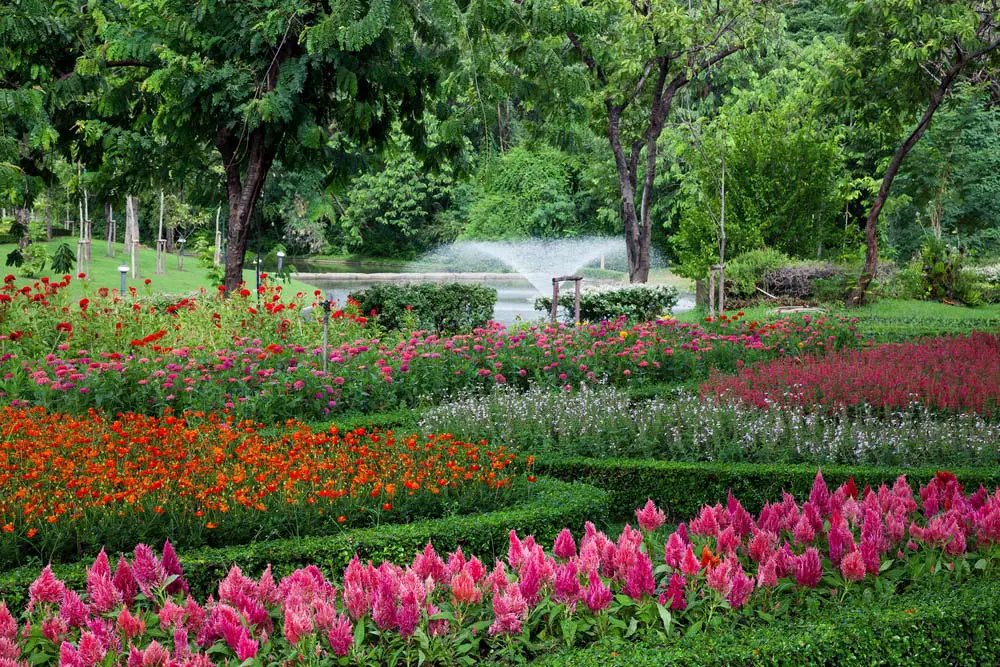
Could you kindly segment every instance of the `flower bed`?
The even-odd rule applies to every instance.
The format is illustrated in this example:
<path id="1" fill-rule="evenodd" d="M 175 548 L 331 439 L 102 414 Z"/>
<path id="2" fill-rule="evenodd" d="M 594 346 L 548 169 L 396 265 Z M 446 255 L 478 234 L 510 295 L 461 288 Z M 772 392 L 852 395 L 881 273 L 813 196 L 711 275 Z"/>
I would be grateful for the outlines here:
<path id="1" fill-rule="evenodd" d="M 765 408 L 772 406 L 796 406 L 812 409 L 816 406 L 833 410 L 865 405 L 887 410 L 899 410 L 917 404 L 946 413 L 975 413 L 991 417 L 1000 416 L 1000 335 L 976 333 L 969 336 L 925 340 L 917 343 L 883 345 L 863 350 L 843 350 L 805 360 L 776 359 L 744 369 L 735 377 L 714 374 L 702 388 L 702 394 Z"/>
<path id="2" fill-rule="evenodd" d="M 120 334 L 115 330 L 116 313 L 131 307 L 112 297 L 95 297 L 84 306 L 33 300 L 31 289 L 11 292 L 18 301 L 0 305 L 0 344 L 0 367 L 7 399 L 69 412 L 84 412 L 95 404 L 107 410 L 158 414 L 165 406 L 180 410 L 223 410 L 260 420 L 315 419 L 350 410 L 375 410 L 417 404 L 461 393 L 511 385 L 523 389 L 534 383 L 563 390 L 579 384 L 604 382 L 627 386 L 707 377 L 710 369 L 731 370 L 754 361 L 858 345 L 858 336 L 849 320 L 798 318 L 762 325 L 735 317 L 694 325 L 667 319 L 629 326 L 624 319 L 579 327 L 507 329 L 497 324 L 453 337 L 419 332 L 385 339 L 358 336 L 360 326 L 352 320 L 333 331 L 327 368 L 324 373 L 319 329 L 276 311 L 285 302 L 273 301 L 273 313 L 249 312 L 251 297 L 236 297 L 220 306 L 215 298 L 195 299 L 182 309 L 138 310 L 133 319 L 138 330 Z"/>
<path id="3" fill-rule="evenodd" d="M 1000 552 L 1000 491 L 967 495 L 954 477 L 943 472 L 915 494 L 905 480 L 860 493 L 850 482 L 831 492 L 818 473 L 808 500 L 800 504 L 790 495 L 753 516 L 732 496 L 726 505 L 705 506 L 692 521 L 658 540 L 664 517 L 651 502 L 635 513 L 640 530 L 626 526 L 615 541 L 589 524 L 578 542 L 567 529 L 556 538 L 550 555 L 531 537 L 522 538 L 511 530 L 506 558 L 491 566 L 459 550 L 440 557 L 430 544 L 405 566 L 352 561 L 334 583 L 313 566 L 298 570 L 277 582 L 269 569 L 252 579 L 235 566 L 218 585 L 217 596 L 201 605 L 188 595 L 180 562 L 168 543 L 160 558 L 148 546 L 138 545 L 130 562 L 122 558 L 114 566 L 102 552 L 88 571 L 85 595 L 66 587 L 47 567 L 31 586 L 24 631 L 5 607 L 0 608 L 0 657 L 16 660 L 22 654 L 32 655 L 33 664 L 90 665 L 127 657 L 131 664 L 165 664 L 172 659 L 201 666 L 235 660 L 352 662 L 364 664 L 473 664 L 486 656 L 518 661 L 546 648 L 584 644 L 598 638 L 616 637 L 665 643 L 678 636 L 726 633 L 750 619 L 791 619 L 823 605 L 836 609 L 865 590 L 885 595 L 930 578 L 961 580 L 994 571 Z"/>
<path id="4" fill-rule="evenodd" d="M 0 407 L 0 562 L 8 566 L 34 554 L 60 561 L 100 547 L 124 548 L 140 539 L 171 539 L 184 546 L 232 544 L 277 537 L 326 534 L 345 528 L 502 507 L 526 489 L 509 450 L 458 441 L 449 435 L 399 436 L 356 429 L 342 433 L 334 426 L 323 432 L 293 421 L 275 429 L 212 414 L 156 417 L 128 414 L 109 419 L 94 412 L 82 418 L 40 410 Z"/>
<path id="5" fill-rule="evenodd" d="M 745 463 L 794 463 L 858 465 L 979 467 L 1000 465 L 1000 423 L 977 414 L 944 415 L 927 407 L 889 412 L 865 406 L 828 414 L 791 406 L 761 410 L 743 403 L 719 401 L 690 392 L 673 390 L 651 399 L 635 400 L 622 388 L 584 386 L 570 394 L 536 386 L 525 392 L 498 390 L 485 397 L 471 396 L 430 408 L 421 415 L 420 428 L 434 432 L 449 432 L 465 440 L 501 442 L 525 452 L 570 457 L 649 459 L 694 462 Z"/>

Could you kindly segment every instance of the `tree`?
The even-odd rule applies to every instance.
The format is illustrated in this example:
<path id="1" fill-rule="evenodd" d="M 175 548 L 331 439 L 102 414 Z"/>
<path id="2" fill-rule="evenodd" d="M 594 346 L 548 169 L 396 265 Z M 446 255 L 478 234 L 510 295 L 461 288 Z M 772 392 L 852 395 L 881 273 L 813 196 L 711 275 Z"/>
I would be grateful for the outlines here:
<path id="1" fill-rule="evenodd" d="M 679 95 L 685 88 L 716 70 L 724 60 L 754 44 L 771 13 L 768 2 L 753 0 L 642 0 L 614 0 L 596 5 L 585 0 L 542 0 L 531 3 L 512 3 L 502 12 L 492 3 L 483 25 L 509 30 L 516 37 L 507 55 L 517 75 L 532 82 L 525 93 L 561 116 L 582 102 L 611 148 L 621 205 L 622 226 L 627 250 L 630 281 L 645 282 L 648 277 L 652 229 L 651 208 L 658 163 L 657 143 L 667 124 Z"/>
<path id="2" fill-rule="evenodd" d="M 0 197 L 14 207 L 19 224 L 26 229 L 32 203 L 55 180 L 54 171 L 57 156 L 68 156 L 74 139 L 72 131 L 86 83 L 73 72 L 77 59 L 92 37 L 78 4 L 64 0 L 10 0 L 0 5 Z"/>
<path id="3" fill-rule="evenodd" d="M 199 141 L 213 146 L 221 158 L 229 210 L 225 287 L 230 292 L 242 282 L 242 269 L 254 212 L 272 166 L 279 160 L 288 168 L 308 157 L 320 160 L 335 134 L 362 147 L 383 145 L 397 121 L 419 155 L 424 150 L 422 125 L 427 91 L 435 88 L 441 69 L 452 59 L 450 39 L 453 11 L 450 5 L 419 0 L 372 0 L 367 3 L 330 3 L 324 0 L 280 0 L 193 2 L 186 0 L 102 0 L 90 5 L 105 41 L 82 66 L 113 74 L 126 69 L 137 71 L 140 88 L 158 96 L 152 127 L 170 142 Z"/>
<path id="4" fill-rule="evenodd" d="M 865 222 L 866 251 L 864 267 L 850 301 L 855 304 L 863 303 L 878 266 L 878 220 L 903 161 L 927 130 L 936 112 L 961 82 L 982 79 L 984 70 L 994 70 L 1000 63 L 1000 5 L 994 0 L 966 0 L 959 2 L 936 0 L 853 0 L 849 6 L 845 61 L 848 76 L 843 79 L 847 97 L 860 108 L 863 117 L 880 126 L 885 135 L 903 138 L 893 149 Z M 908 127 L 913 119 L 913 109 L 923 109 L 915 127 Z"/>

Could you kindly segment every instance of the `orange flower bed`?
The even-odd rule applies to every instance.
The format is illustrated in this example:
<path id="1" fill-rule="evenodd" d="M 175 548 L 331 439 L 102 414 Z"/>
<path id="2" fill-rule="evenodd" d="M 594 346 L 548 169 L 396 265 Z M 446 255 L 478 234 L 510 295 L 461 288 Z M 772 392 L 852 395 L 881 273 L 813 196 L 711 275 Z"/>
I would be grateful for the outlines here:
<path id="1" fill-rule="evenodd" d="M 455 440 L 450 434 L 400 437 L 391 432 L 341 431 L 334 425 L 324 432 L 292 420 L 277 428 L 214 414 L 195 413 L 157 417 L 126 413 L 111 419 L 92 411 L 84 418 L 32 409 L 2 407 L 0 419 L 0 563 L 20 562 L 26 541 L 45 558 L 71 557 L 94 547 L 117 548 L 163 536 L 187 546 L 241 543 L 264 538 L 327 533 L 341 528 L 440 516 L 446 512 L 505 505 L 518 478 L 513 451 Z"/>

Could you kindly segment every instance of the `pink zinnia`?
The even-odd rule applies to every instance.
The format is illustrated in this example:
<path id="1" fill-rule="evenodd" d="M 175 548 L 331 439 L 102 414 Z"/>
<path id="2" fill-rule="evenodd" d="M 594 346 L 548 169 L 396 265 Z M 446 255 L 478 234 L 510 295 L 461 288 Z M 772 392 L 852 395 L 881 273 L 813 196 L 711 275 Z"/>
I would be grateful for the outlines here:
<path id="1" fill-rule="evenodd" d="M 649 533 L 653 532 L 665 523 L 665 514 L 653 503 L 651 499 L 647 499 L 647 502 L 643 508 L 635 511 L 636 517 L 641 529 L 645 532 Z"/>

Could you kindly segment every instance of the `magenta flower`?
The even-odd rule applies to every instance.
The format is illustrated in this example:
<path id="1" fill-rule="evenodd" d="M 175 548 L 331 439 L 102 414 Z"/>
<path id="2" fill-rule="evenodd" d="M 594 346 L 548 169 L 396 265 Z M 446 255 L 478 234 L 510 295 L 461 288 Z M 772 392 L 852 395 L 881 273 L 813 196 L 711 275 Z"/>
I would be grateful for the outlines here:
<path id="1" fill-rule="evenodd" d="M 818 585 L 822 577 L 822 565 L 818 550 L 813 547 L 808 547 L 804 553 L 796 558 L 794 574 L 797 585 L 814 588 Z"/>
<path id="2" fill-rule="evenodd" d="M 523 622 L 527 617 L 528 605 L 516 584 L 511 584 L 501 594 L 494 597 L 493 602 L 493 609 L 495 617 L 493 624 L 489 627 L 489 635 L 494 636 L 500 634 L 515 635 L 521 632 Z"/>
<path id="3" fill-rule="evenodd" d="M 859 581 L 865 577 L 867 569 L 861 553 L 855 549 L 850 552 L 841 559 L 840 568 L 842 575 L 849 581 Z"/>
<path id="4" fill-rule="evenodd" d="M 347 655 L 352 647 L 354 642 L 353 633 L 353 627 L 349 619 L 342 615 L 338 614 L 330 628 L 327 634 L 328 640 L 335 655 L 339 657 L 343 657 Z"/>
<path id="5" fill-rule="evenodd" d="M 559 558 L 564 559 L 573 558 L 576 554 L 577 548 L 572 534 L 568 529 L 564 528 L 557 537 L 554 543 L 553 553 Z"/>
<path id="6" fill-rule="evenodd" d="M 576 565 L 571 561 L 557 567 L 553 597 L 557 602 L 568 604 L 575 603 L 579 598 L 581 594 L 581 587 Z"/>
<path id="7" fill-rule="evenodd" d="M 636 556 L 626 575 L 625 590 L 628 595 L 636 600 L 641 600 L 644 595 L 653 595 L 655 590 L 655 582 L 653 576 L 652 564 L 648 556 L 644 553 L 639 552 Z"/>
<path id="8" fill-rule="evenodd" d="M 457 604 L 465 605 L 479 603 L 482 598 L 482 594 L 476 587 L 472 577 L 467 571 L 463 570 L 452 579 L 451 586 L 451 590 Z"/>
<path id="9" fill-rule="evenodd" d="M 664 605 L 668 599 L 670 610 L 678 611 L 686 609 L 687 603 L 686 579 L 681 573 L 674 572 L 669 581 L 668 587 L 665 593 L 665 599 L 660 603 Z"/>
<path id="10" fill-rule="evenodd" d="M 28 609 L 29 613 L 33 610 L 36 604 L 45 603 L 49 603 L 54 604 L 61 603 L 65 587 L 64 583 L 56 578 L 51 569 L 51 565 L 47 565 L 42 571 L 40 575 L 29 587 L 29 600 Z"/>
<path id="11" fill-rule="evenodd" d="M 645 532 L 649 533 L 653 532 L 665 523 L 665 514 L 653 503 L 651 499 L 647 499 L 647 502 L 644 507 L 635 511 L 636 517 L 641 529 Z"/>
<path id="12" fill-rule="evenodd" d="M 734 609 L 742 607 L 750 597 L 754 587 L 754 582 L 753 578 L 748 578 L 740 565 L 737 561 L 729 570 L 730 575 L 729 590 L 727 596 L 727 601 L 730 607 Z"/>

